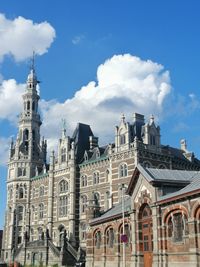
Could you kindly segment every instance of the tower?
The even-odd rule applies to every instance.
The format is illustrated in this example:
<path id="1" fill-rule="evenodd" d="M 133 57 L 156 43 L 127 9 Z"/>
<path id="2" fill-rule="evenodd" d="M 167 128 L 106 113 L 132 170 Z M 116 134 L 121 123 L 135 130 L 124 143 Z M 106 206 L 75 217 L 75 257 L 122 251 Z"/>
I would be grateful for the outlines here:
<path id="1" fill-rule="evenodd" d="M 41 172 L 46 164 L 46 150 L 47 148 L 46 141 L 42 140 L 40 144 L 40 128 L 41 124 L 40 116 L 38 112 L 38 102 L 40 98 L 37 91 L 37 85 L 38 83 L 34 65 L 34 59 L 33 57 L 31 69 L 26 82 L 26 89 L 23 98 L 23 106 L 22 111 L 19 117 L 18 128 L 18 132 L 16 142 L 12 141 L 10 147 L 10 152 L 8 165 L 7 184 L 7 204 L 5 224 L 4 235 L 4 258 L 7 260 L 14 256 L 17 250 L 23 242 L 25 236 L 29 237 L 30 213 L 30 182 L 32 177 Z"/>

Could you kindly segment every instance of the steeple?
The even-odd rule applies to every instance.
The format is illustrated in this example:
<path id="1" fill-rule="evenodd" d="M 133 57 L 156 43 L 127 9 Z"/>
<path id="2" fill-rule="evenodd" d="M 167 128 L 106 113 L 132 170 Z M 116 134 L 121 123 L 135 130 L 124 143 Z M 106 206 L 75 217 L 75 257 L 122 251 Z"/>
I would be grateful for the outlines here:
<path id="1" fill-rule="evenodd" d="M 23 108 L 22 112 L 19 117 L 19 124 L 18 122 L 19 129 L 16 142 L 12 147 L 10 161 L 15 160 L 15 162 L 19 160 L 25 162 L 29 162 L 30 170 L 25 173 L 29 173 L 30 177 L 35 175 L 35 171 L 36 167 L 40 170 L 43 166 L 46 161 L 46 143 L 43 139 L 43 144 L 40 144 L 40 127 L 42 123 L 38 111 L 38 103 L 40 98 L 37 91 L 37 82 L 38 84 L 35 68 L 35 56 L 33 52 L 33 57 L 31 61 L 30 71 L 27 78 L 26 84 L 26 88 L 25 92 L 22 97 L 23 97 Z"/>

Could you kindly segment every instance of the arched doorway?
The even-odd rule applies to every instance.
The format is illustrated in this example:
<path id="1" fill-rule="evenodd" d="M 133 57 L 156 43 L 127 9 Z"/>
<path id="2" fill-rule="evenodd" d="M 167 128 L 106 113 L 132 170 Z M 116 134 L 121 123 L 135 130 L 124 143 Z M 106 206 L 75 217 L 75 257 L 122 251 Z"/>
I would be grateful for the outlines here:
<path id="1" fill-rule="evenodd" d="M 143 257 L 144 267 L 152 267 L 153 253 L 153 230 L 152 217 L 152 213 L 150 208 L 148 204 L 143 204 L 140 209 L 139 214 L 139 236 L 140 246 L 140 250 L 143 254 Z"/>

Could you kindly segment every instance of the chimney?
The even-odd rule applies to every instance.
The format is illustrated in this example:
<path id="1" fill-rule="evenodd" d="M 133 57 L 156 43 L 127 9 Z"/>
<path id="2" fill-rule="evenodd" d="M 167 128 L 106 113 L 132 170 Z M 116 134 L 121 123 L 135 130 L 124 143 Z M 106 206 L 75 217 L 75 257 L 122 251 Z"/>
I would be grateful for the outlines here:
<path id="1" fill-rule="evenodd" d="M 187 144 L 185 139 L 181 139 L 180 143 L 181 147 L 181 151 L 182 150 L 185 152 L 187 152 Z"/>

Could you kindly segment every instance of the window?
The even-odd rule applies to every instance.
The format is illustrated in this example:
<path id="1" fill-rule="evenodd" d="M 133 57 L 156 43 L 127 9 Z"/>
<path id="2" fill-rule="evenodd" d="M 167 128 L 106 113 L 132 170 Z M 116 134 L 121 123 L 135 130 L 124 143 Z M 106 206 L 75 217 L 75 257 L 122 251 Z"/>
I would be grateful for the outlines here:
<path id="1" fill-rule="evenodd" d="M 18 206 L 17 210 L 18 218 L 18 222 L 23 220 L 23 206 Z"/>
<path id="2" fill-rule="evenodd" d="M 126 177 L 128 175 L 128 171 L 127 164 L 123 163 L 125 164 L 121 164 L 119 167 L 119 177 L 121 178 L 122 177 Z"/>
<path id="3" fill-rule="evenodd" d="M 39 205 L 39 219 L 43 219 L 44 217 L 44 205 L 45 204 L 41 203 Z"/>
<path id="4" fill-rule="evenodd" d="M 86 175 L 82 175 L 81 178 L 81 186 L 83 187 L 87 186 L 87 176 Z"/>
<path id="5" fill-rule="evenodd" d="M 66 160 L 66 148 L 62 148 L 61 151 L 61 162 L 65 162 Z"/>
<path id="6" fill-rule="evenodd" d="M 59 203 L 59 215 L 60 217 L 64 217 L 67 216 L 68 212 L 68 197 L 66 196 L 62 196 L 61 198 L 60 196 Z"/>
<path id="7" fill-rule="evenodd" d="M 181 212 L 177 212 L 179 213 L 172 214 L 168 221 L 168 237 L 172 237 L 174 242 L 182 242 L 184 234 L 187 235 L 189 231 L 188 230 L 188 223 L 187 218 L 184 213 L 183 215 Z"/>
<path id="8" fill-rule="evenodd" d="M 36 207 L 32 206 L 31 215 L 31 220 L 34 221 L 35 219 L 35 208 Z"/>
<path id="9" fill-rule="evenodd" d="M 86 225 L 87 224 L 83 223 L 81 225 L 81 240 L 85 240 L 86 238 Z"/>
<path id="10" fill-rule="evenodd" d="M 100 204 L 100 197 L 99 193 L 95 192 L 93 196 L 94 198 L 94 202 L 95 206 L 98 206 L 99 208 Z"/>
<path id="11" fill-rule="evenodd" d="M 106 182 L 108 182 L 110 174 L 110 173 L 109 169 L 107 169 L 105 174 L 106 178 Z"/>
<path id="12" fill-rule="evenodd" d="M 60 191 L 60 193 L 63 193 L 68 191 L 68 182 L 64 180 L 62 180 L 59 185 Z"/>
<path id="13" fill-rule="evenodd" d="M 38 238 L 39 240 L 43 240 L 44 239 L 44 235 L 43 230 L 40 226 L 38 229 Z"/>
<path id="14" fill-rule="evenodd" d="M 108 247 L 111 248 L 115 247 L 114 246 L 114 240 L 115 242 L 114 233 L 114 229 L 113 228 L 109 228 L 109 230 L 108 230 L 106 235 L 106 239 L 107 243 L 106 241 Z"/>
<path id="15" fill-rule="evenodd" d="M 98 230 L 95 234 L 95 239 L 94 237 L 95 244 L 95 246 L 98 250 L 100 248 L 101 244 L 101 232 L 99 231 Z"/>
<path id="16" fill-rule="evenodd" d="M 17 243 L 20 244 L 22 243 L 22 226 L 18 226 L 17 229 L 18 234 Z"/>
<path id="17" fill-rule="evenodd" d="M 24 191 L 22 187 L 19 187 L 19 199 L 25 198 L 24 197 Z"/>
<path id="18" fill-rule="evenodd" d="M 45 191 L 44 186 L 40 186 L 39 191 L 40 198 L 42 196 L 44 196 Z"/>
<path id="19" fill-rule="evenodd" d="M 150 134 L 150 145 L 156 145 L 156 140 L 154 135 L 152 134 Z"/>
<path id="20" fill-rule="evenodd" d="M 95 172 L 93 175 L 93 184 L 99 184 L 100 179 L 99 176 L 99 172 Z"/>
<path id="21" fill-rule="evenodd" d="M 125 134 L 121 134 L 119 137 L 120 146 L 121 145 L 122 145 L 126 143 L 126 138 Z"/>
<path id="22" fill-rule="evenodd" d="M 84 194 L 81 198 L 81 213 L 84 213 L 86 211 L 87 203 L 87 196 L 85 195 Z"/>

